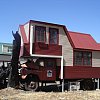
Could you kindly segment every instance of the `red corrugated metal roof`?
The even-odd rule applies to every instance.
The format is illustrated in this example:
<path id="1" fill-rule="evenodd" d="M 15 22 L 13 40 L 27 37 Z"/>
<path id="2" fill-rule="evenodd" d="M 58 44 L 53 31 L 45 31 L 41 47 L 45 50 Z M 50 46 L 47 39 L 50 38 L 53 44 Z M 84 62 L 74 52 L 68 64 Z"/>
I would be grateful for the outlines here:
<path id="1" fill-rule="evenodd" d="M 100 44 L 96 42 L 90 34 L 86 34 L 75 32 L 68 31 L 70 37 L 72 42 L 73 42 L 74 46 L 74 48 L 83 49 L 96 50 L 100 50 Z"/>

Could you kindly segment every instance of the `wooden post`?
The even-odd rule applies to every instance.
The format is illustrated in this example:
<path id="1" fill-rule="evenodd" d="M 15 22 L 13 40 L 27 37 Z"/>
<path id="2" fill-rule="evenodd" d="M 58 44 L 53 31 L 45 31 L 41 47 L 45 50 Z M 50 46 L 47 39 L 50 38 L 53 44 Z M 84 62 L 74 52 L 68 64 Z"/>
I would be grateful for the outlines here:
<path id="1" fill-rule="evenodd" d="M 62 86 L 62 92 L 64 92 L 64 77 L 63 74 L 64 76 L 63 69 L 64 71 L 63 66 L 63 55 L 61 58 L 61 74 Z"/>
<path id="2" fill-rule="evenodd" d="M 99 79 L 98 77 L 97 84 L 97 89 L 95 90 L 99 90 Z"/>

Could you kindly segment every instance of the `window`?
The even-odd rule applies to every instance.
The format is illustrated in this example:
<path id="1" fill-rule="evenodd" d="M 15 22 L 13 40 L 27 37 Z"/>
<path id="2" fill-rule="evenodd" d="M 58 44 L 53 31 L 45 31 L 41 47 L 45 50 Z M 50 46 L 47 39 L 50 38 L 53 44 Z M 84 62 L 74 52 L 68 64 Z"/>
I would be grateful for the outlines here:
<path id="1" fill-rule="evenodd" d="M 12 47 L 10 45 L 8 48 L 8 52 L 11 53 L 12 53 Z"/>
<path id="2" fill-rule="evenodd" d="M 55 67 L 55 59 L 46 59 L 45 62 L 45 66 L 49 68 L 51 67 Z"/>
<path id="3" fill-rule="evenodd" d="M 52 44 L 58 44 L 58 29 L 52 28 L 50 28 L 49 31 L 49 43 Z"/>
<path id="4" fill-rule="evenodd" d="M 12 53 L 12 46 L 3 45 L 3 52 L 6 53 Z"/>
<path id="5" fill-rule="evenodd" d="M 45 40 L 46 36 L 46 28 L 41 26 L 36 26 L 35 28 L 36 38 L 36 42 L 45 42 L 46 38 Z"/>
<path id="6" fill-rule="evenodd" d="M 82 52 L 75 52 L 75 54 L 74 58 L 75 56 L 74 60 L 74 64 L 77 65 L 82 65 Z"/>
<path id="7" fill-rule="evenodd" d="M 8 46 L 3 46 L 3 52 L 6 53 L 8 52 Z"/>
<path id="8" fill-rule="evenodd" d="M 74 65 L 79 66 L 77 65 L 84 66 L 91 66 L 92 64 L 92 56 L 91 52 L 81 51 L 74 51 Z"/>
<path id="9" fill-rule="evenodd" d="M 47 67 L 53 67 L 54 66 L 54 62 L 50 61 L 47 62 Z"/>

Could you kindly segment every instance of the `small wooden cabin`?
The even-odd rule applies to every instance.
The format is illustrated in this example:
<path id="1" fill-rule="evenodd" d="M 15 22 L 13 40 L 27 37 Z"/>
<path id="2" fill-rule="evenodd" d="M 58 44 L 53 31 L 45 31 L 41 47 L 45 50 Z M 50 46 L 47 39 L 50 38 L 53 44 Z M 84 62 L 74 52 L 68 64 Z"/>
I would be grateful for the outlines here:
<path id="1" fill-rule="evenodd" d="M 100 78 L 100 44 L 96 42 L 90 34 L 86 34 L 77 32 L 68 31 L 66 27 L 67 26 L 51 23 L 37 21 L 31 20 L 30 21 L 24 24 L 19 26 L 19 32 L 21 36 L 21 56 L 27 57 L 32 55 L 37 56 L 35 55 L 42 57 L 40 56 L 46 57 L 50 56 L 51 57 L 57 57 L 57 66 L 60 67 L 61 65 L 61 59 L 58 58 L 61 56 L 63 56 L 63 78 L 66 79 L 76 79 L 95 78 Z"/>

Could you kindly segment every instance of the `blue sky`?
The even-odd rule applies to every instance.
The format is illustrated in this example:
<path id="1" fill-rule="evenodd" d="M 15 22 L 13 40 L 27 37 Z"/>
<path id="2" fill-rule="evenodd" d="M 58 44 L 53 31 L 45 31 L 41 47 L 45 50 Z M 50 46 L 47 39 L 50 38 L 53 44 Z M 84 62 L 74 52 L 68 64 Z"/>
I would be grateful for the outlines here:
<path id="1" fill-rule="evenodd" d="M 30 20 L 35 20 L 48 22 L 53 23 L 62 24 L 66 25 L 67 29 L 71 31 L 73 31 L 85 33 L 91 34 L 97 42 L 100 42 L 100 0 L 0 0 L 0 38 L 0 42 L 3 42 L 12 43 L 13 38 L 12 35 L 12 31 L 16 32 L 17 31 L 20 24 L 23 24 Z"/>

